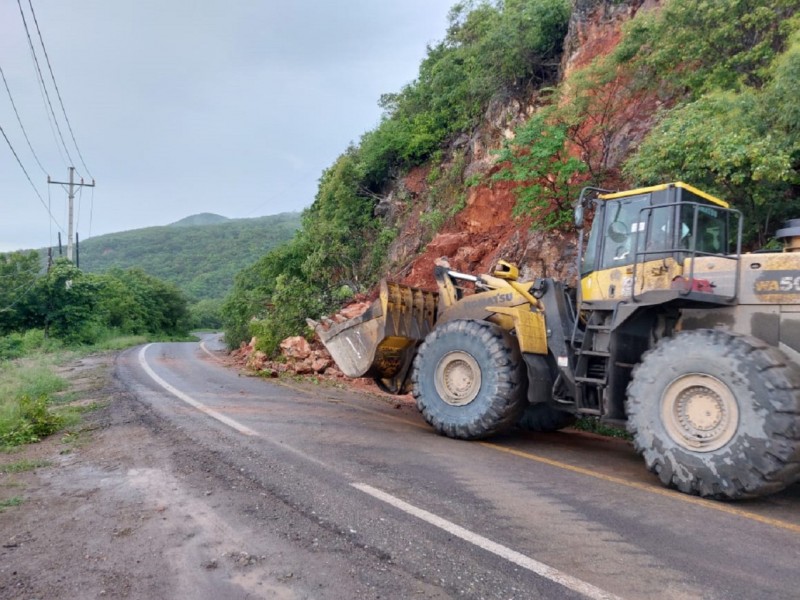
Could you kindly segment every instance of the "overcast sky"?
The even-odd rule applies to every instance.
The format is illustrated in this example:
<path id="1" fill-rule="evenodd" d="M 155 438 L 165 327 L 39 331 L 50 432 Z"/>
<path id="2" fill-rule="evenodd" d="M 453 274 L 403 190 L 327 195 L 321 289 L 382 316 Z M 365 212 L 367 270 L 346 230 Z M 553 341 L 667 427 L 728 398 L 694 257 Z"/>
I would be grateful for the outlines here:
<path id="1" fill-rule="evenodd" d="M 352 141 L 377 125 L 381 112 L 377 102 L 382 93 L 395 92 L 415 78 L 428 45 L 444 38 L 449 10 L 456 0 L 201 0 L 140 0 L 125 2 L 102 0 L 31 0 L 62 98 L 86 167 L 77 155 L 49 75 L 27 0 L 21 1 L 59 125 L 77 170 L 88 184 L 94 176 L 96 189 L 85 188 L 75 207 L 80 238 L 153 225 L 165 225 L 192 214 L 211 211 L 234 219 L 301 210 L 312 203 L 320 175 Z M 67 229 L 65 189 L 46 185 L 47 176 L 66 182 L 69 160 L 59 153 L 60 137 L 51 124 L 16 0 L 0 1 L 0 63 L 23 124 L 44 171 L 37 164 L 19 126 L 5 87 L 0 80 L 0 124 L 42 197 L 41 202 L 0 135 L 0 251 L 47 246 L 55 242 L 59 228 Z M 49 203 L 57 225 L 52 223 L 45 206 Z"/>

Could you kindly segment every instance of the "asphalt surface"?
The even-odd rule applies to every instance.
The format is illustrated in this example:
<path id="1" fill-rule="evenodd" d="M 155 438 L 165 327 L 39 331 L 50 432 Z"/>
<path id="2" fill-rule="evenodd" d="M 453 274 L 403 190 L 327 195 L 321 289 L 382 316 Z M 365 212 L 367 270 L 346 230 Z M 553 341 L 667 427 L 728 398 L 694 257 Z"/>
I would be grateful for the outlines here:
<path id="1" fill-rule="evenodd" d="M 117 360 L 116 379 L 165 426 L 183 433 L 181 453 L 189 463 L 194 455 L 208 474 L 208 496 L 214 499 L 214 485 L 240 489 L 251 502 L 209 504 L 217 520 L 246 533 L 250 542 L 280 543 L 282 560 L 292 566 L 290 597 L 358 598 L 689 598 L 800 598 L 800 485 L 768 498 L 736 504 L 706 501 L 660 488 L 627 442 L 575 432 L 537 435 L 518 432 L 486 442 L 462 442 L 435 435 L 409 401 L 322 385 L 247 377 L 222 363 L 218 338 L 206 336 L 202 343 L 155 344 L 126 351 Z M 262 594 L 253 580 L 231 582 L 224 590 L 198 596 L 220 598 Z"/>

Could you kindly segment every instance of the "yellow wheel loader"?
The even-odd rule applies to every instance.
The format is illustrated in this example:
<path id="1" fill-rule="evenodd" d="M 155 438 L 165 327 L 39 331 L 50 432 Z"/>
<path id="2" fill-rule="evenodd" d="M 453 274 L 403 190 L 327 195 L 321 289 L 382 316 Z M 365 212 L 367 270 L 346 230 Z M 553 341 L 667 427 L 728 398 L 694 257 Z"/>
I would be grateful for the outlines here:
<path id="1" fill-rule="evenodd" d="M 518 426 L 535 431 L 553 431 L 570 425 L 579 416 L 590 416 L 608 424 L 627 427 L 648 467 L 664 484 L 684 492 L 723 499 L 753 497 L 779 491 L 800 478 L 800 252 L 800 220 L 791 221 L 777 236 L 787 241 L 784 252 L 741 253 L 742 215 L 719 199 L 681 182 L 620 192 L 585 188 L 576 205 L 580 281 L 577 289 L 547 277 L 520 283 L 516 266 L 501 261 L 493 274 L 476 276 L 452 271 L 445 263 L 436 267 L 437 293 L 383 282 L 379 300 L 362 316 L 329 328 L 314 323 L 318 334 L 343 372 L 349 377 L 372 376 L 386 392 L 412 392 L 425 419 L 439 433 L 459 439 L 479 439 Z M 584 237 L 583 213 L 594 207 L 592 230 Z"/>

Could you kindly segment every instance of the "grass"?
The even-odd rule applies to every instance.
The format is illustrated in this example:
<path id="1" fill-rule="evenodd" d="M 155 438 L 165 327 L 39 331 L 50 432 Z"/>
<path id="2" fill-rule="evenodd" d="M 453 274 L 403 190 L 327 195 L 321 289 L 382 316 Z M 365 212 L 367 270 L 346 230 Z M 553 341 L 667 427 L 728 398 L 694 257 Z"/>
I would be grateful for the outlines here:
<path id="1" fill-rule="evenodd" d="M 84 405 L 72 405 L 81 398 L 79 392 L 68 391 L 69 383 L 55 372 L 59 366 L 81 357 L 105 351 L 117 351 L 154 340 L 145 336 L 121 335 L 109 335 L 94 345 L 65 348 L 59 344 L 47 342 L 40 331 L 32 330 L 23 334 L 15 334 L 21 341 L 15 348 L 22 354 L 3 359 L 0 352 L 0 451 L 9 452 L 23 444 L 36 442 L 54 433 L 79 425 L 83 413 L 100 408 L 105 404 L 95 402 Z M 196 337 L 188 336 L 180 339 L 196 341 Z"/>
<path id="2" fill-rule="evenodd" d="M 131 347 L 147 343 L 150 340 L 145 336 L 132 336 L 118 336 L 105 339 L 88 348 L 91 353 L 101 351 L 111 351 L 122 350 Z"/>
<path id="3" fill-rule="evenodd" d="M 52 464 L 50 461 L 42 459 L 31 460 L 29 459 L 25 459 L 6 465 L 0 466 L 0 473 L 7 474 L 18 473 L 30 471 L 40 468 L 48 467 Z"/>
<path id="4" fill-rule="evenodd" d="M 81 356 L 99 351 L 116 350 L 146 342 L 146 338 L 135 336 L 121 336 L 107 339 L 97 346 L 72 350 L 57 347 L 54 352 L 41 347 L 28 350 L 24 356 L 13 360 L 0 360 L 0 447 L 7 451 L 15 446 L 38 441 L 64 428 L 76 425 L 80 420 L 81 414 L 98 406 L 71 406 L 67 404 L 78 399 L 77 394 L 68 391 L 69 383 L 55 372 L 58 367 Z"/>
<path id="5" fill-rule="evenodd" d="M 0 446 L 14 446 L 29 442 L 37 441 L 61 428 L 62 418 L 50 411 L 48 406 L 55 394 L 65 390 L 68 386 L 67 382 L 53 372 L 59 358 L 54 355 L 38 354 L 26 358 L 0 363 Z"/>
<path id="6" fill-rule="evenodd" d="M 632 440 L 633 436 L 625 430 L 620 428 L 607 425 L 592 417 L 584 417 L 578 419 L 572 427 L 575 429 L 592 433 L 608 437 L 618 438 L 628 440 Z"/>
<path id="7" fill-rule="evenodd" d="M 7 508 L 21 505 L 24 501 L 22 497 L 16 496 L 11 498 L 3 500 L 0 500 L 0 514 Z"/>

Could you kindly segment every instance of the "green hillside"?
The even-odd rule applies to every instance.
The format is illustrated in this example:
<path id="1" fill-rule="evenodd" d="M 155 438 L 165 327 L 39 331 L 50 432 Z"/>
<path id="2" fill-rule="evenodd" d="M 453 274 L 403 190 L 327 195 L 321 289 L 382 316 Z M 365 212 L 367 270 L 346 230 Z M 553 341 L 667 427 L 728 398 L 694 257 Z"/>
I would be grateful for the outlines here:
<path id="1" fill-rule="evenodd" d="M 250 219 L 233 219 L 207 214 L 191 216 L 168 226 L 153 227 L 98 236 L 80 242 L 80 267 L 87 272 L 105 272 L 111 269 L 136 267 L 157 278 L 174 283 L 193 300 L 221 298 L 232 288 L 234 275 L 274 248 L 290 240 L 300 225 L 300 215 L 296 213 L 283 213 L 276 215 Z"/>
<path id="2" fill-rule="evenodd" d="M 169 225 L 171 227 L 179 227 L 205 225 L 209 225 L 223 223 L 231 220 L 226 217 L 212 213 L 201 213 L 187 217 L 186 217 Z"/>

